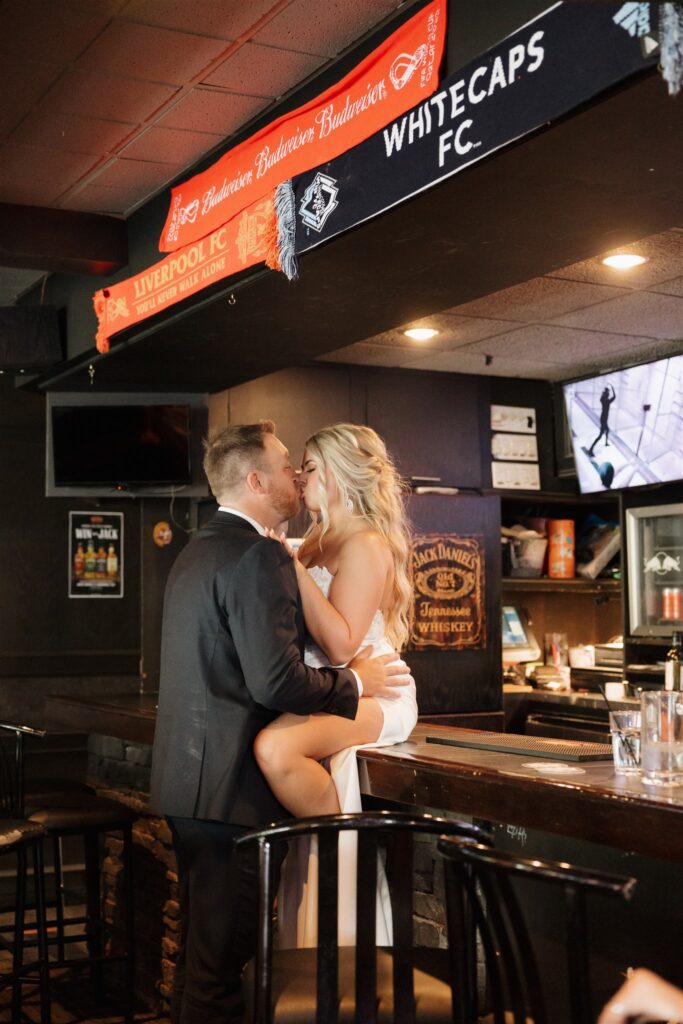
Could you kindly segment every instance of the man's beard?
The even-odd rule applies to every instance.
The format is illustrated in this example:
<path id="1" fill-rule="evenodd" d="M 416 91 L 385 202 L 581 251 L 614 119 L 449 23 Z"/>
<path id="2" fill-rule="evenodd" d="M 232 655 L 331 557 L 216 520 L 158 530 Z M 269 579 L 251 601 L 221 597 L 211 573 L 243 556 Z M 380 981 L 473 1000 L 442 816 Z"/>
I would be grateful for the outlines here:
<path id="1" fill-rule="evenodd" d="M 269 497 L 271 506 L 281 522 L 288 520 L 297 515 L 300 509 L 300 497 L 298 492 L 282 488 L 274 488 Z"/>

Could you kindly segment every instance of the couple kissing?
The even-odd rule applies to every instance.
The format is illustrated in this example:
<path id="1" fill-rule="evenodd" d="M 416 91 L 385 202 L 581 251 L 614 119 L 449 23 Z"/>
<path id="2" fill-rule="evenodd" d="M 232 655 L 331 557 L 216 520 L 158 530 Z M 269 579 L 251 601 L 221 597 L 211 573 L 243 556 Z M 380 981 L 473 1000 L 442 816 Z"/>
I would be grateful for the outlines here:
<path id="1" fill-rule="evenodd" d="M 228 427 L 205 444 L 204 469 L 220 509 L 180 553 L 169 575 L 164 604 L 160 690 L 152 769 L 151 806 L 168 819 L 178 862 L 181 938 L 171 1017 L 173 1024 L 242 1020 L 240 970 L 255 951 L 258 890 L 253 856 L 233 847 L 234 839 L 246 830 L 279 819 L 361 810 L 355 747 L 385 745 L 406 740 L 418 719 L 414 682 L 397 654 L 407 639 L 412 599 L 408 568 L 409 544 L 399 477 L 380 437 L 371 428 L 344 423 L 323 429 L 307 440 L 298 475 L 271 421 Z M 281 939 L 289 946 L 315 943 L 309 927 L 316 916 L 301 897 L 310 859 L 296 865 L 285 863 L 287 883 L 279 901 Z M 302 499 L 312 521 L 297 551 L 279 528 L 298 513 Z M 355 863 L 339 871 L 345 885 L 354 885 Z M 353 943 L 354 920 L 339 925 Z"/>

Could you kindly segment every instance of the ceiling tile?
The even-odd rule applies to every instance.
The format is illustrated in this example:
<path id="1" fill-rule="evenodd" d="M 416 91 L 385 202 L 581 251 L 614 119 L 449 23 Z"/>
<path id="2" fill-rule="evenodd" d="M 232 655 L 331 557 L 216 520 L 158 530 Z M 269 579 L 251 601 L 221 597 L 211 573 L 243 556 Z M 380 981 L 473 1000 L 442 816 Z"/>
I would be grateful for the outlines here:
<path id="1" fill-rule="evenodd" d="M 518 358 L 496 359 L 488 367 L 483 356 L 456 350 L 437 353 L 411 364 L 410 368 L 434 371 L 508 377 L 521 377 L 535 379 L 552 379 L 557 370 L 552 366 Z"/>
<path id="2" fill-rule="evenodd" d="M 94 184 L 88 184 L 79 191 L 71 195 L 59 204 L 61 208 L 77 211 L 117 215 L 124 215 L 139 201 L 139 188 L 135 186 L 130 186 L 126 188 L 118 188 Z"/>
<path id="3" fill-rule="evenodd" d="M 0 139 L 10 131 L 31 111 L 38 100 L 60 73 L 61 69 L 57 64 L 44 64 L 33 61 L 19 61 L 2 59 L 2 103 L 0 107 Z"/>
<path id="4" fill-rule="evenodd" d="M 295 0 L 254 35 L 255 41 L 320 56 L 332 57 L 339 53 L 385 18 L 392 7 L 376 4 L 369 4 L 364 0 L 328 0 L 323 5 L 317 0 Z"/>
<path id="5" fill-rule="evenodd" d="M 5 0 L 0 6 L 0 54 L 8 55 L 13 59 L 23 58 L 61 64 L 74 60 L 99 34 L 111 19 L 111 9 L 105 4 L 84 4 L 62 0 L 58 3 L 53 0 Z"/>
<path id="6" fill-rule="evenodd" d="M 579 282 L 550 279 L 546 277 L 539 277 L 515 286 L 489 294 L 473 301 L 454 307 L 453 311 L 460 315 L 478 316 L 534 322 L 553 320 L 564 313 L 604 301 L 622 293 L 623 289 L 612 288 Z"/>
<path id="7" fill-rule="evenodd" d="M 683 276 L 681 276 L 670 280 L 656 284 L 658 285 L 652 290 L 658 293 L 670 294 L 671 295 L 683 296 Z"/>
<path id="8" fill-rule="evenodd" d="M 649 288 L 683 274 L 683 230 L 672 229 L 627 244 L 599 255 L 594 258 L 578 262 L 548 275 L 551 279 L 562 278 L 634 289 Z M 625 272 L 606 266 L 601 262 L 603 257 L 617 252 L 633 253 L 647 257 L 648 262 Z"/>
<path id="9" fill-rule="evenodd" d="M 660 339 L 683 339 L 683 298 L 673 295 L 645 292 L 632 292 L 602 304 L 592 309 L 576 311 L 555 319 L 555 323 L 566 326 L 589 327 L 595 330 L 627 335 L 638 335 Z"/>
<path id="10" fill-rule="evenodd" d="M 77 62 L 77 67 L 162 83 L 182 85 L 191 81 L 226 49 L 226 42 L 182 32 L 173 31 L 122 20 L 113 21 Z"/>
<path id="11" fill-rule="evenodd" d="M 67 115 L 49 116 L 39 109 L 24 120 L 18 129 L 12 133 L 10 141 L 23 145 L 42 146 L 69 152 L 103 155 L 113 152 L 135 131 L 137 126 L 96 118 Z"/>
<path id="12" fill-rule="evenodd" d="M 261 19 L 269 10 L 278 5 L 278 0 L 196 0 L 129 0 L 125 10 L 126 19 L 166 28 L 192 32 L 201 35 L 211 36 L 225 40 L 235 40 Z"/>
<path id="13" fill-rule="evenodd" d="M 145 122 L 177 93 L 178 87 L 70 68 L 51 89 L 40 105 L 41 112 L 53 117 L 63 114 L 90 116 L 139 124 Z"/>
<path id="14" fill-rule="evenodd" d="M 394 367 L 409 365 L 412 360 L 409 351 L 404 348 L 392 348 L 364 342 L 360 342 L 320 357 L 320 361 L 376 366 Z M 414 353 L 415 358 L 419 358 L 420 353 Z"/>
<path id="15" fill-rule="evenodd" d="M 169 164 L 157 162 L 117 158 L 110 161 L 88 184 L 106 185 L 118 189 L 136 189 L 141 200 L 152 192 L 160 191 L 166 183 L 170 181 L 183 169 Z"/>
<path id="16" fill-rule="evenodd" d="M 512 321 L 462 317 L 446 311 L 409 322 L 396 329 L 363 340 L 371 343 L 393 346 L 405 346 L 418 351 L 425 347 L 437 349 L 450 349 L 469 344 L 480 339 L 500 334 L 519 326 L 519 321 Z M 404 331 L 412 327 L 428 327 L 436 329 L 441 333 L 426 342 L 416 342 L 405 336 Z"/>
<path id="17" fill-rule="evenodd" d="M 49 207 L 55 204 L 63 190 L 64 186 L 59 184 L 36 180 L 28 181 L 24 175 L 24 180 L 5 180 L 0 172 L 0 202 L 31 206 Z M 4 272 L 4 268 L 0 272 L 0 280 Z"/>
<path id="18" fill-rule="evenodd" d="M 534 359 L 541 363 L 571 364 L 574 360 L 596 356 L 603 357 L 630 347 L 634 340 L 633 336 L 616 333 L 602 333 L 595 329 L 583 329 L 545 325 L 526 325 L 498 337 L 474 343 L 467 351 L 488 354 L 495 357 Z M 638 337 L 638 344 L 652 344 L 652 337 Z"/>
<path id="19" fill-rule="evenodd" d="M 186 166 L 194 162 L 224 141 L 222 135 L 153 126 L 133 139 L 119 154 L 124 157 L 139 160 L 156 160 Z"/>
<path id="20" fill-rule="evenodd" d="M 272 98 L 283 95 L 325 63 L 326 58 L 251 43 L 247 43 L 242 46 L 204 80 L 206 84 L 220 86 L 233 92 Z"/>
<path id="21" fill-rule="evenodd" d="M 40 147 L 6 144 L 0 148 L 0 188 L 11 187 L 23 187 L 39 182 L 48 186 L 46 194 L 53 195 L 79 179 L 97 165 L 98 159 L 91 155 L 69 153 Z M 30 181 L 27 181 L 27 170 L 31 168 Z"/>
<path id="22" fill-rule="evenodd" d="M 165 128 L 178 128 L 188 130 L 196 130 L 220 134 L 225 138 L 236 131 L 247 121 L 267 105 L 268 101 L 261 98 L 243 96 L 214 89 L 198 87 L 187 94 L 157 122 Z"/>

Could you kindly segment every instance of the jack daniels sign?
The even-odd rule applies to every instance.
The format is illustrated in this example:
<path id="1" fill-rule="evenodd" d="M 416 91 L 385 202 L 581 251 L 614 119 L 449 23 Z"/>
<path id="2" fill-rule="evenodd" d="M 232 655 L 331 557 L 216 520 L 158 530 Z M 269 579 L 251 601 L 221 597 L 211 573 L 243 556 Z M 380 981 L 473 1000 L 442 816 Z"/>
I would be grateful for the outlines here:
<path id="1" fill-rule="evenodd" d="M 296 214 L 296 254 L 300 254 L 431 187 L 512 142 L 558 118 L 622 80 L 657 63 L 656 7 L 655 3 L 595 4 L 558 3 L 444 81 L 436 93 L 348 152 L 293 179 Z"/>
<path id="2" fill-rule="evenodd" d="M 444 534 L 432 534 L 413 538 L 411 554 L 414 600 L 414 620 L 407 649 L 415 651 L 434 647 L 443 650 L 480 649 L 486 645 L 486 631 L 484 569 L 484 539 L 481 535 L 463 536 Z"/>

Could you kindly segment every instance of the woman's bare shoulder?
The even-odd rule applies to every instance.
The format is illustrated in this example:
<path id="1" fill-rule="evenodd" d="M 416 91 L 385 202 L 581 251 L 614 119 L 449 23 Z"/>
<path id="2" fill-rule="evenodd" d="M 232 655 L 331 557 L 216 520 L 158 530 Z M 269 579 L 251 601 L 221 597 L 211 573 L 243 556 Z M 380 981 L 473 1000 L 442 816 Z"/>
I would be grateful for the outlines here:
<path id="1" fill-rule="evenodd" d="M 352 557 L 370 557 L 387 561 L 391 561 L 391 550 L 386 540 L 379 531 L 365 526 L 347 535 L 339 551 L 340 556 L 345 555 Z"/>

